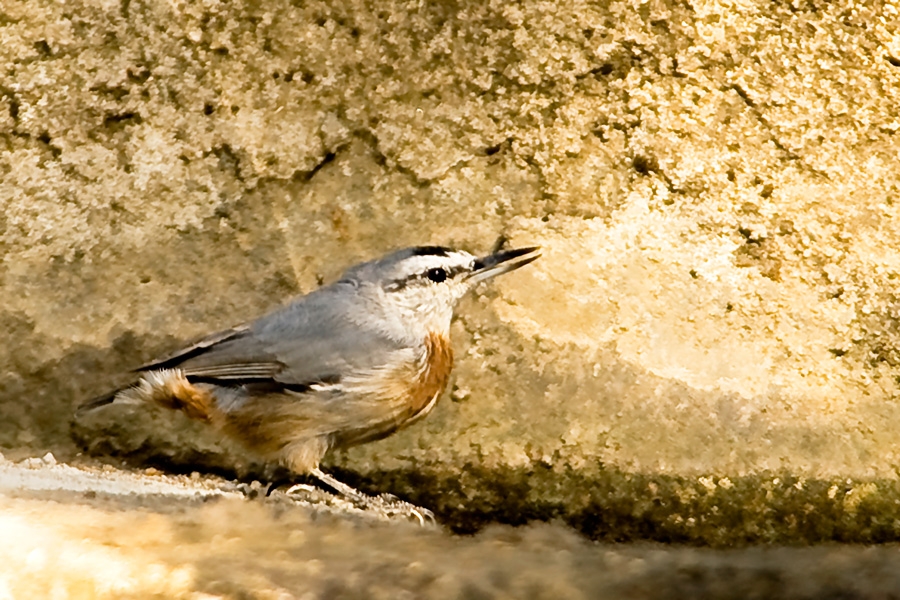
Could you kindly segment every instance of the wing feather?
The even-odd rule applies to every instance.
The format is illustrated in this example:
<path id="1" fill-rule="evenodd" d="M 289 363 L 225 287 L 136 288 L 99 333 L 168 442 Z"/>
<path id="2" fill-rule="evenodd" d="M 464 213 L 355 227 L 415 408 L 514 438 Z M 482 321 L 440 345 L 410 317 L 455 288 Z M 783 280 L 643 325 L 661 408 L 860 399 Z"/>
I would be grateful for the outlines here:
<path id="1" fill-rule="evenodd" d="M 154 370 L 175 367 L 194 356 L 203 353 L 221 342 L 227 341 L 245 335 L 249 328 L 248 323 L 208 335 L 195 342 L 134 369 L 137 372 Z"/>
<path id="2" fill-rule="evenodd" d="M 403 346 L 378 328 L 362 326 L 358 321 L 359 314 L 368 308 L 352 289 L 342 289 L 336 284 L 308 294 L 288 305 L 253 322 L 210 335 L 176 352 L 141 367 L 139 371 L 167 368 L 181 368 L 187 376 L 210 381 L 221 381 L 223 385 L 234 385 L 238 382 L 269 383 L 280 386 L 301 388 L 325 382 L 337 383 L 343 374 L 378 368 L 392 351 L 399 349 Z"/>
<path id="3" fill-rule="evenodd" d="M 231 379 L 235 380 L 272 378 L 283 368 L 282 364 L 275 362 L 265 362 L 263 363 L 227 364 L 215 366 L 210 366 L 190 368 L 183 369 L 186 376 L 195 376 L 218 379 Z"/>

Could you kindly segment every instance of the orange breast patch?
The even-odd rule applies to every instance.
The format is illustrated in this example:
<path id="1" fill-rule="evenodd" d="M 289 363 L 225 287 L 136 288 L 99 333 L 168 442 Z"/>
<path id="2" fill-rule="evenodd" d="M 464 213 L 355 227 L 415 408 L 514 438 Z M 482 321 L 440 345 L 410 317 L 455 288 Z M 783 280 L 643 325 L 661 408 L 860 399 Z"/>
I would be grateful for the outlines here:
<path id="1" fill-rule="evenodd" d="M 426 336 L 425 342 L 426 350 L 425 364 L 412 383 L 409 393 L 409 406 L 413 415 L 417 414 L 428 406 L 436 396 L 444 390 L 448 382 L 453 365 L 453 354 L 450 341 L 446 336 L 432 332 Z"/>

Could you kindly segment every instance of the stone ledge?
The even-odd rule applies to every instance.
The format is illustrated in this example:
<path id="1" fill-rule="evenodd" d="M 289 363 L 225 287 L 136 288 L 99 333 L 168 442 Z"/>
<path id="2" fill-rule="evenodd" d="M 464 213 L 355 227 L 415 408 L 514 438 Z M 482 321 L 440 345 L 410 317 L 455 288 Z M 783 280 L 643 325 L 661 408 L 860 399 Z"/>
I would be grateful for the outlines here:
<path id="1" fill-rule="evenodd" d="M 900 586 L 900 566 L 895 548 L 836 546 L 726 550 L 693 549 L 677 545 L 590 543 L 559 524 L 541 524 L 517 528 L 493 525 L 475 536 L 451 536 L 441 530 L 400 522 L 383 522 L 276 500 L 245 500 L 216 478 L 196 478 L 51 464 L 48 460 L 32 459 L 26 464 L 0 463 L 0 533 L 7 542 L 0 547 L 0 590 L 14 598 L 59 596 L 101 598 L 162 596 L 190 600 L 206 600 L 247 597 L 397 597 L 406 594 L 421 598 L 482 597 L 661 599 L 770 597 L 787 598 L 850 597 L 860 599 L 887 597 Z"/>

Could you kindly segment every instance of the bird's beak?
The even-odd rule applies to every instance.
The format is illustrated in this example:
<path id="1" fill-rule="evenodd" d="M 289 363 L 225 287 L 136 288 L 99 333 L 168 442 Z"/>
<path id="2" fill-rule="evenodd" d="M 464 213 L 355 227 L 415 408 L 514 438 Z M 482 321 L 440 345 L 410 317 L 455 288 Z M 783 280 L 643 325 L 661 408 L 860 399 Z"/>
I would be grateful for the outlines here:
<path id="1" fill-rule="evenodd" d="M 534 261 L 541 256 L 539 247 L 524 248 L 501 251 L 496 252 L 490 255 L 475 260 L 469 279 L 474 283 L 486 280 L 522 267 Z"/>

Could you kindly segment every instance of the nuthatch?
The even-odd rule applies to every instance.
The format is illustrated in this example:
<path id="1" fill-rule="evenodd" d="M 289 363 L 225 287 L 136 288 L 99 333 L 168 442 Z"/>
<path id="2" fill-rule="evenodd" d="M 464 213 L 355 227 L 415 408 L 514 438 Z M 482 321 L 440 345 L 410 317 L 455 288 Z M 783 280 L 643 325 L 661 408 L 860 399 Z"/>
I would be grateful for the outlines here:
<path id="1" fill-rule="evenodd" d="M 318 465 L 327 451 L 381 439 L 429 414 L 447 385 L 453 361 L 449 332 L 455 304 L 475 284 L 526 265 L 539 258 L 538 247 L 502 251 L 502 239 L 493 253 L 480 259 L 464 251 L 434 246 L 410 247 L 352 267 L 336 282 L 316 290 L 255 321 L 207 336 L 194 344 L 137 369 L 137 383 L 91 401 L 79 408 L 79 413 L 116 401 L 145 401 L 181 411 L 188 417 L 209 423 L 267 460 L 278 460 L 294 474 L 312 476 L 354 500 L 369 504 L 373 500 L 321 471 Z"/>

